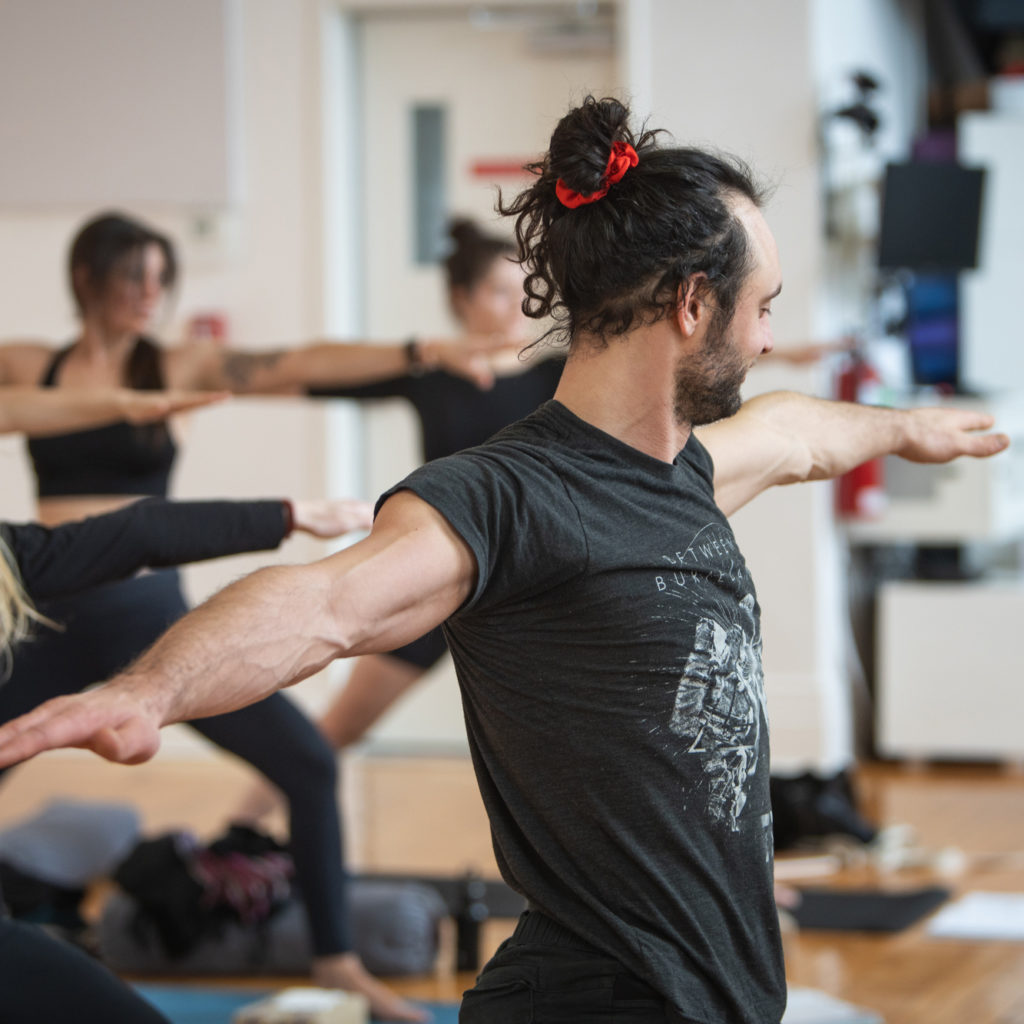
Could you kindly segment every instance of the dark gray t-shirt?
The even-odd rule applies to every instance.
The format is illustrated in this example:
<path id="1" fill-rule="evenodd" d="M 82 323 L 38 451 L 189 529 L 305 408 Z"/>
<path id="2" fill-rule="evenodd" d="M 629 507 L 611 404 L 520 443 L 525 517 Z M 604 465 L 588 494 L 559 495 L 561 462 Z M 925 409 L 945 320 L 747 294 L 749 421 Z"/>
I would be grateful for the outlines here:
<path id="1" fill-rule="evenodd" d="M 780 1019 L 786 997 L 781 945 L 773 896 L 768 747 L 758 607 L 750 576 L 726 519 L 714 503 L 711 457 L 694 436 L 670 466 L 585 423 L 554 400 L 485 444 L 420 468 L 393 490 L 409 489 L 440 511 L 473 551 L 478 569 L 477 587 L 444 626 L 460 682 L 471 749 L 503 878 L 541 910 L 663 992 L 686 1020 L 723 1024 L 769 1024 Z"/>

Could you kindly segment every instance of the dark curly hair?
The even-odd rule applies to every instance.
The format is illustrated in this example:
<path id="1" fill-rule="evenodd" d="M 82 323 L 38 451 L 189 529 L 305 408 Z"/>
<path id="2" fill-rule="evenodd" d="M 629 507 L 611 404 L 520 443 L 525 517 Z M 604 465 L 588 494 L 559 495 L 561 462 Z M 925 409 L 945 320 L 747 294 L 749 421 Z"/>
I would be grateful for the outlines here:
<path id="1" fill-rule="evenodd" d="M 68 266 L 72 290 L 78 309 L 82 312 L 87 297 L 84 286 L 87 280 L 88 287 L 96 293 L 102 293 L 116 273 L 124 269 L 128 262 L 139 260 L 146 245 L 156 244 L 163 253 L 164 267 L 161 284 L 166 288 L 173 288 L 177 275 L 177 261 L 174 247 L 169 238 L 138 220 L 117 212 L 107 212 L 91 218 L 78 232 L 71 243 Z M 85 270 L 86 281 L 82 280 L 78 273 Z"/>
<path id="2" fill-rule="evenodd" d="M 731 319 L 740 290 L 751 268 L 747 233 L 730 202 L 740 196 L 761 207 L 767 194 L 740 160 L 692 148 L 659 147 L 659 130 L 632 131 L 627 107 L 615 99 L 589 97 L 562 118 L 553 132 L 548 154 L 526 168 L 537 176 L 532 185 L 506 204 L 499 194 L 498 210 L 515 218 L 519 257 L 527 270 L 523 311 L 532 318 L 552 317 L 556 324 L 546 335 L 569 343 L 582 331 L 605 343 L 635 327 L 656 322 L 676 307 L 680 288 L 695 274 L 705 274 L 707 291 L 723 323 Z M 640 159 L 600 200 L 570 210 L 555 194 L 558 179 L 577 192 L 588 194 L 602 189 L 612 143 L 630 143 Z"/>

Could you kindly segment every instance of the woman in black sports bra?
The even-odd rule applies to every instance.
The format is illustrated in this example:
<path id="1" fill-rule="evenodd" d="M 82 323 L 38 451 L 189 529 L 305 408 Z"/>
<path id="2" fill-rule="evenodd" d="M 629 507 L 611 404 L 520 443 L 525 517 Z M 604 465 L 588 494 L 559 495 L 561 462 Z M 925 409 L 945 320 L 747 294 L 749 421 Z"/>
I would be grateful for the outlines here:
<path id="1" fill-rule="evenodd" d="M 393 345 L 318 343 L 289 351 L 243 354 L 205 343 L 165 349 L 145 334 L 176 276 L 176 256 L 169 240 L 146 226 L 121 215 L 103 215 L 86 224 L 73 242 L 70 257 L 71 286 L 83 324 L 79 338 L 58 353 L 43 345 L 0 345 L 0 385 L 33 385 L 74 389 L 111 388 L 205 390 L 263 393 L 334 383 L 356 384 L 441 365 L 485 382 L 489 377 L 488 362 L 459 342 L 426 341 Z M 353 952 L 336 799 L 337 772 L 333 753 L 314 725 L 289 701 L 277 695 L 250 708 L 191 724 L 208 739 L 249 762 L 287 796 L 297 877 L 306 902 L 314 951 L 313 978 L 319 985 L 363 991 L 379 1019 L 417 1021 L 426 1016 L 369 976 Z M 141 653 L 187 609 L 175 570 L 165 570 L 43 604 L 40 611 L 65 625 L 65 632 L 28 646 L 20 655 L 12 677 L 0 690 L 0 723 L 47 699 L 109 677 Z M 115 509 L 144 495 L 164 496 L 177 448 L 167 425 L 116 424 L 32 441 L 29 449 L 39 484 L 39 520 L 50 526 Z"/>
<path id="2" fill-rule="evenodd" d="M 61 350 L 37 343 L 0 344 L 0 385 L 63 387 L 81 389 L 126 387 L 145 390 L 226 391 L 245 394 L 290 393 L 317 386 L 358 385 L 441 367 L 486 388 L 493 381 L 489 353 L 479 348 L 495 339 L 417 339 L 391 344 L 319 341 L 293 349 L 261 352 L 236 351 L 209 341 L 167 348 L 146 335 L 177 275 L 177 260 L 170 239 L 139 222 L 118 214 L 104 214 L 86 224 L 73 241 L 70 254 L 70 284 L 83 326 L 78 338 Z M 163 425 L 139 431 L 119 423 L 98 433 L 47 439 L 29 449 L 40 479 L 39 519 L 49 525 L 118 507 L 126 498 L 165 492 L 175 441 Z"/>

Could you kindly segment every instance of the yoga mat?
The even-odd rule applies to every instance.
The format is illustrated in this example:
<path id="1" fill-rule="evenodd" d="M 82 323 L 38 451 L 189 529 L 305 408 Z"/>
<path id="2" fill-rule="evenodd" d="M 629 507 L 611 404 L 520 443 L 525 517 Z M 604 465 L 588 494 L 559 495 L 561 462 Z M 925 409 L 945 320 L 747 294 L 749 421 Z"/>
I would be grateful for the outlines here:
<path id="1" fill-rule="evenodd" d="M 903 930 L 923 918 L 947 900 L 951 894 L 949 890 L 941 887 L 930 887 L 900 892 L 886 892 L 878 890 L 861 890 L 800 888 L 801 901 L 795 908 L 787 908 L 800 927 L 809 930 L 822 930 L 892 932 Z"/>
<path id="2" fill-rule="evenodd" d="M 269 994 L 267 990 L 228 989 L 189 985 L 136 985 L 136 990 L 168 1017 L 172 1024 L 229 1024 L 233 1012 L 248 1004 L 266 998 Z M 878 1015 L 833 998 L 815 990 L 797 988 L 790 991 L 789 1003 L 783 1024 L 883 1024 Z M 433 1013 L 433 1024 L 457 1024 L 458 1005 L 416 1001 Z"/>
<path id="3" fill-rule="evenodd" d="M 167 1017 L 172 1024 L 230 1024 L 232 1013 L 249 1004 L 269 997 L 273 992 L 265 989 L 241 989 L 219 988 L 191 985 L 153 985 L 146 984 L 134 986 L 137 991 Z M 416 1000 L 417 1005 L 425 1006 L 433 1015 L 433 1024 L 457 1024 L 458 1004 L 440 1004 Z"/>

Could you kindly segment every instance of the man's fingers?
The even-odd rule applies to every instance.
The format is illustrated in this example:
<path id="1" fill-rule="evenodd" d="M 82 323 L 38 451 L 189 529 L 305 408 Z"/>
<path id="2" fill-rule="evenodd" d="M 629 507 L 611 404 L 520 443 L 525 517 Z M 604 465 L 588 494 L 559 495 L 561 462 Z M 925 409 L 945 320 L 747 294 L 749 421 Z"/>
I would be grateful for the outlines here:
<path id="1" fill-rule="evenodd" d="M 960 423 L 959 424 L 962 429 L 971 431 L 982 430 L 988 430 L 994 425 L 995 419 L 993 415 L 976 411 L 964 410 L 959 412 Z"/>
<path id="2" fill-rule="evenodd" d="M 58 698 L 57 702 L 48 702 L 28 714 L 16 719 L 0 728 L 0 767 L 5 767 L 57 746 L 69 745 L 64 738 L 73 734 L 68 729 L 68 722 L 64 719 L 61 707 L 53 707 L 54 703 L 62 702 L 64 698 Z"/>
<path id="3" fill-rule="evenodd" d="M 35 755 L 46 748 L 38 743 L 36 734 L 30 732 L 0 740 L 0 768 L 6 768 Z"/>
<path id="4" fill-rule="evenodd" d="M 151 757 L 159 745 L 159 736 L 154 726 L 132 714 L 119 715 L 104 704 L 96 704 L 95 694 L 55 698 L 0 728 L 0 767 L 5 767 L 51 749 L 67 747 L 80 747 L 92 750 L 108 759 L 132 764 Z"/>
<path id="5" fill-rule="evenodd" d="M 900 453 L 913 461 L 930 462 L 946 462 L 963 455 L 979 458 L 989 457 L 1004 451 L 1011 443 L 1007 433 L 984 433 L 993 427 L 996 419 L 989 413 L 973 410 L 947 409 L 931 407 L 915 410 L 911 414 L 919 429 L 912 444 Z"/>
<path id="6" fill-rule="evenodd" d="M 133 718 L 115 728 L 104 728 L 95 733 L 84 746 L 108 760 L 125 764 L 138 764 L 148 760 L 155 755 L 160 745 L 159 731 L 140 718 Z"/>
<path id="7" fill-rule="evenodd" d="M 1010 439 L 1008 435 L 1001 433 L 996 434 L 972 435 L 967 438 L 966 447 L 966 453 L 976 457 L 988 457 L 996 454 L 1009 447 Z"/>

